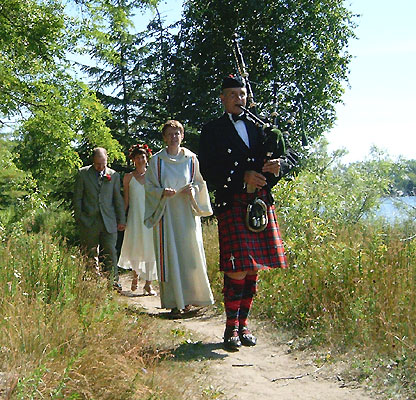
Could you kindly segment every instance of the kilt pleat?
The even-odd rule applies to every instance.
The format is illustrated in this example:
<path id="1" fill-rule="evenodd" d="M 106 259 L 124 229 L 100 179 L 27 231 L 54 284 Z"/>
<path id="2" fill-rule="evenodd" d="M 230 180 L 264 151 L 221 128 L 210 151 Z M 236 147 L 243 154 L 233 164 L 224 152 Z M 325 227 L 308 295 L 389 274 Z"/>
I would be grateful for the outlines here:
<path id="1" fill-rule="evenodd" d="M 247 229 L 245 223 L 245 217 L 248 202 L 253 198 L 253 194 L 242 194 L 234 195 L 234 199 L 232 207 L 218 216 L 218 224 L 220 255 L 220 270 L 224 272 L 238 272 L 250 270 L 277 268 L 287 268 L 287 261 L 278 223 L 276 217 L 274 205 L 267 207 L 269 221 L 265 230 L 261 232 L 253 232 Z M 265 191 L 261 191 L 258 197 L 265 197 Z"/>

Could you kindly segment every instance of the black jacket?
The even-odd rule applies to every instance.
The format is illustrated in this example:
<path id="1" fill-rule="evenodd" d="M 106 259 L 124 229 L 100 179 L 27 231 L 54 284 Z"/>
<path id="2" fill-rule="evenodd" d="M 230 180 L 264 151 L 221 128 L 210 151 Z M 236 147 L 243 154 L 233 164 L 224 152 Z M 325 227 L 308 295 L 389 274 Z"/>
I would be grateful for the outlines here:
<path id="1" fill-rule="evenodd" d="M 246 126 L 250 144 L 249 149 L 240 137 L 233 124 L 230 120 L 228 114 L 224 114 L 223 116 L 206 124 L 202 130 L 200 139 L 199 154 L 200 170 L 202 175 L 207 182 L 210 190 L 215 190 L 215 199 L 214 208 L 216 215 L 231 207 L 233 194 L 245 192 L 244 177 L 245 171 L 254 170 L 260 172 L 264 162 L 264 156 L 262 145 L 265 136 L 263 130 L 247 120 Z M 267 180 L 266 188 L 268 195 L 268 203 L 273 204 L 273 198 L 271 194 L 271 189 L 283 175 L 287 173 L 291 168 L 285 161 L 282 150 L 276 141 L 274 145 L 272 158 L 281 158 L 281 170 L 278 177 L 268 173 L 264 174 Z"/>

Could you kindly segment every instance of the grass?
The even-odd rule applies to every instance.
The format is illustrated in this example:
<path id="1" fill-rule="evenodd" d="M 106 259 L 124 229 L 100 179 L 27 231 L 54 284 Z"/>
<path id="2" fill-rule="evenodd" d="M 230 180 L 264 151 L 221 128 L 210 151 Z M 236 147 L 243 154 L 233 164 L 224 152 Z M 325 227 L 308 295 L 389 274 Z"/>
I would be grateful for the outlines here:
<path id="1" fill-rule="evenodd" d="M 306 222 L 303 233 L 291 236 L 283 231 L 290 267 L 286 270 L 276 270 L 260 272 L 259 290 L 252 311 L 255 318 L 272 321 L 275 326 L 292 331 L 302 345 L 306 343 L 317 348 L 322 345 L 322 354 L 331 354 L 331 357 L 320 358 L 318 362 L 330 362 L 348 355 L 351 363 L 354 358 L 354 368 L 348 372 L 354 378 L 382 388 L 385 393 L 402 398 L 414 398 L 416 394 L 416 300 L 414 294 L 416 283 L 416 238 L 411 238 L 415 228 L 413 224 L 391 226 L 376 222 L 346 226 L 324 226 L 318 220 Z M 218 249 L 214 245 L 217 236 L 215 222 L 204 226 L 204 236 L 209 274 L 217 301 L 221 301 L 222 278 L 218 275 Z"/>
<path id="2" fill-rule="evenodd" d="M 0 236 L 0 372 L 7 372 L 14 399 L 40 398 L 91 399 L 149 399 L 216 398 L 221 395 L 206 382 L 199 382 L 189 365 L 189 360 L 172 360 L 177 351 L 186 347 L 188 333 L 171 330 L 167 321 L 159 321 L 142 314 L 132 313 L 114 299 L 105 282 L 101 282 L 85 272 L 85 261 L 77 251 L 61 241 L 59 226 L 64 226 L 72 243 L 76 240 L 70 225 L 70 215 L 66 213 L 55 218 L 47 211 L 38 211 L 27 220 L 17 221 L 12 231 L 4 216 Z M 253 310 L 254 317 L 270 321 L 277 327 L 291 330 L 299 341 L 323 350 L 317 361 L 320 365 L 350 356 L 350 377 L 380 387 L 392 398 L 414 398 L 416 394 L 416 301 L 414 295 L 416 280 L 416 239 L 412 238 L 415 228 L 414 224 L 387 226 L 377 222 L 341 226 L 325 223 L 317 217 L 304 221 L 304 225 L 289 228 L 281 223 L 290 265 L 290 269 L 261 272 L 258 293 Z M 209 277 L 219 311 L 223 312 L 222 295 L 222 275 L 218 269 L 218 238 L 215 220 L 208 220 L 202 225 Z"/>
<path id="3" fill-rule="evenodd" d="M 185 398 L 206 399 L 211 398 L 204 392 L 208 384 L 201 389 L 201 382 L 192 382 L 192 371 L 177 365 L 173 366 L 171 361 L 172 347 L 165 342 L 172 335 L 161 322 L 142 314 L 132 314 L 114 298 L 106 283 L 85 272 L 85 261 L 76 249 L 68 247 L 58 239 L 45 232 L 27 233 L 17 231 L 10 238 L 4 238 L 0 244 L 0 367 L 3 377 L 6 373 L 10 399 L 148 399 L 181 399 Z M 186 388 L 176 382 L 187 382 Z"/>
<path id="4" fill-rule="evenodd" d="M 222 293 L 223 283 L 223 274 L 219 270 L 219 248 L 217 224 L 215 219 L 209 219 L 203 223 L 203 235 L 205 254 L 207 265 L 207 270 L 209 279 L 215 300 L 215 303 L 219 308 L 221 312 L 223 309 L 223 297 Z"/>

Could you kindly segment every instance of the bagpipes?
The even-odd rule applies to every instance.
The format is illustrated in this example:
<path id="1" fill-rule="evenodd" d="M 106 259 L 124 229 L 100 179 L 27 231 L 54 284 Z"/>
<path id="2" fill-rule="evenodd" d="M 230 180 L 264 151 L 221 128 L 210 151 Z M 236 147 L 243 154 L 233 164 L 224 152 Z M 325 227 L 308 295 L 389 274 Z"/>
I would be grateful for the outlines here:
<path id="1" fill-rule="evenodd" d="M 275 119 L 273 124 L 269 123 L 258 117 L 256 109 L 256 105 L 247 70 L 239 44 L 237 34 L 233 35 L 233 51 L 236 62 L 237 70 L 247 90 L 247 107 L 240 106 L 244 113 L 247 119 L 252 121 L 255 125 L 262 129 L 263 135 L 262 142 L 259 148 L 259 153 L 257 159 L 259 164 L 254 167 L 260 173 L 264 162 L 273 156 L 279 158 L 283 175 L 298 165 L 300 157 L 298 153 L 288 145 L 289 130 L 294 126 L 295 118 L 299 113 L 301 117 L 302 146 L 307 146 L 308 142 L 303 127 L 302 115 L 303 113 L 303 93 L 298 89 L 288 121 L 281 131 L 278 126 L 277 99 L 276 86 L 274 95 L 275 101 L 272 116 Z M 264 230 L 268 224 L 267 207 L 263 200 L 254 195 L 253 200 L 247 205 L 247 209 L 245 221 L 248 229 L 254 232 L 260 232 Z M 247 193 L 253 193 L 257 191 L 253 188 L 247 187 Z"/>
<path id="2" fill-rule="evenodd" d="M 265 160 L 270 159 L 276 147 L 276 141 L 278 144 L 279 152 L 278 157 L 283 157 L 291 169 L 299 164 L 299 154 L 290 147 L 288 140 L 289 132 L 294 126 L 296 116 L 299 115 L 301 124 L 301 138 L 302 146 L 308 146 L 308 141 L 303 126 L 303 93 L 298 89 L 295 96 L 289 118 L 285 126 L 278 127 L 277 97 L 276 88 L 274 95 L 274 110 L 271 116 L 274 120 L 273 123 L 267 122 L 258 117 L 254 96 L 246 67 L 239 43 L 237 34 L 234 34 L 232 39 L 233 45 L 233 51 L 236 62 L 237 70 L 247 90 L 247 107 L 240 106 L 246 117 L 263 130 L 263 139 L 261 147 L 262 151 L 262 155 L 261 160 Z"/>

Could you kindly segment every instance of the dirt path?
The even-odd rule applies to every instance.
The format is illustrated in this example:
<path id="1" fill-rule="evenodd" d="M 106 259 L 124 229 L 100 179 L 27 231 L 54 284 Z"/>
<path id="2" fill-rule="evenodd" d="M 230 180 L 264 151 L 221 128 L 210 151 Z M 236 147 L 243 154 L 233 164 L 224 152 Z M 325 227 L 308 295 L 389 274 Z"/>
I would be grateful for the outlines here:
<path id="1" fill-rule="evenodd" d="M 228 352 L 222 349 L 222 338 L 224 326 L 223 319 L 216 316 L 209 312 L 193 314 L 192 317 L 172 320 L 179 330 L 185 329 L 194 332 L 196 338 L 202 342 L 196 346 L 192 346 L 192 352 L 198 352 L 200 357 L 208 360 L 210 374 L 217 390 L 223 393 L 221 400 L 235 400 L 239 399 L 262 400 L 266 399 L 293 400 L 299 399 L 306 400 L 369 400 L 377 397 L 371 396 L 361 388 L 350 387 L 338 377 L 335 371 L 329 372 L 316 367 L 311 360 L 302 359 L 303 355 L 297 356 L 289 353 L 289 345 L 285 343 L 279 343 L 278 338 L 273 337 L 258 323 L 254 330 L 258 338 L 258 344 L 254 347 L 243 347 L 237 352 Z M 131 293 L 128 289 L 131 279 L 127 276 L 122 276 L 121 281 L 123 292 L 129 304 L 142 307 L 150 314 L 157 314 L 166 313 L 165 309 L 160 309 L 160 297 L 141 296 L 137 297 L 130 297 Z M 198 354 L 192 354 L 193 359 L 197 358 Z"/>

